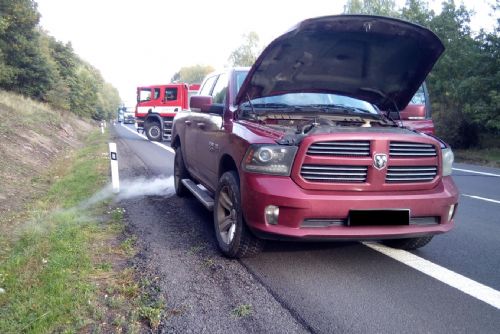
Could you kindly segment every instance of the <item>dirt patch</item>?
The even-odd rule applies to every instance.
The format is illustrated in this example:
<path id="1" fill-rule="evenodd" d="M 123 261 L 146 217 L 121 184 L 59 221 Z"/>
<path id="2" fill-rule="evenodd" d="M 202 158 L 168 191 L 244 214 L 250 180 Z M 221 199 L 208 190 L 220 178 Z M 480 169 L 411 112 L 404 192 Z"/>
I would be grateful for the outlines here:
<path id="1" fill-rule="evenodd" d="M 0 221 L 4 220 L 14 212 L 25 206 L 42 191 L 46 190 L 50 182 L 50 166 L 56 159 L 64 157 L 72 150 L 81 146 L 83 138 L 98 125 L 92 122 L 83 120 L 70 113 L 51 110 L 45 105 L 14 95 L 3 92 L 0 96 L 0 215 Z"/>

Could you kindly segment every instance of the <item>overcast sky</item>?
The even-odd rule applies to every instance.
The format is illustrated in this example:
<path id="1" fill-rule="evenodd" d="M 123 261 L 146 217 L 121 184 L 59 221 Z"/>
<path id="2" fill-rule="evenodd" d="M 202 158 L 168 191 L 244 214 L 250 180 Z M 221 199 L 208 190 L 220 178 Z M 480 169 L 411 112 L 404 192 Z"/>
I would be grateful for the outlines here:
<path id="1" fill-rule="evenodd" d="M 183 66 L 203 64 L 221 68 L 226 64 L 230 53 L 241 44 L 241 35 L 254 30 L 259 36 L 263 47 L 300 20 L 312 17 L 342 13 L 345 0 L 331 0 L 283 1 L 261 0 L 244 1 L 236 0 L 190 0 L 148 0 L 134 1 L 112 0 L 36 0 L 41 17 L 41 26 L 59 41 L 71 42 L 76 53 L 101 71 L 104 78 L 116 87 L 127 106 L 134 106 L 136 87 L 142 85 L 168 83 L 173 74 Z M 473 17 L 472 28 L 477 31 L 481 27 L 491 31 L 495 21 L 490 15 L 491 11 L 487 0 L 464 1 L 468 9 L 474 9 L 477 14 Z M 431 1 L 433 9 L 440 10 L 440 1 Z M 405 3 L 401 0 L 396 3 Z"/>

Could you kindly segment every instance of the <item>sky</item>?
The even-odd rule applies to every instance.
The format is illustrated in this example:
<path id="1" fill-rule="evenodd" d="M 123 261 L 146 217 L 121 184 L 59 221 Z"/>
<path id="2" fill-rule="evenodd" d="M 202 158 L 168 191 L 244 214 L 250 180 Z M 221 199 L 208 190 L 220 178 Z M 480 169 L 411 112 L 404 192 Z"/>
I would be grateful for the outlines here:
<path id="1" fill-rule="evenodd" d="M 48 33 L 64 43 L 71 42 L 74 50 L 78 55 L 98 69 L 106 80 L 119 90 L 120 95 L 126 106 L 135 106 L 136 86 L 168 83 L 173 74 L 183 67 L 197 64 L 210 65 L 217 69 L 227 65 L 229 54 L 241 44 L 243 35 L 253 30 L 258 34 L 262 48 L 297 23 L 304 19 L 318 16 L 342 14 L 345 0 L 312 0 L 302 1 L 290 0 L 284 1 L 262 0 L 243 1 L 239 0 L 182 0 L 178 1 L 166 0 L 145 0 L 135 1 L 113 0 L 36 0 L 41 17 L 41 25 Z M 471 26 L 476 32 L 482 27 L 489 31 L 493 29 L 495 19 L 490 16 L 491 10 L 488 4 L 491 0 L 465 0 L 465 5 L 476 12 L 472 19 Z M 430 6 L 437 12 L 441 11 L 440 1 L 430 0 Z"/>

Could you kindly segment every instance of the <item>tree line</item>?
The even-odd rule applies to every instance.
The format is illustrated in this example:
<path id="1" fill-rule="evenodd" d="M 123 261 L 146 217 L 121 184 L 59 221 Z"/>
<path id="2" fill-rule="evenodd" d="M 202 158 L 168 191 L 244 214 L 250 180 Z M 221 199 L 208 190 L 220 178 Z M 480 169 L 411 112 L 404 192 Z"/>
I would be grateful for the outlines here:
<path id="1" fill-rule="evenodd" d="M 63 43 L 50 36 L 39 26 L 40 14 L 35 0 L 0 0 L 0 89 L 14 92 L 49 104 L 57 109 L 70 111 L 82 117 L 91 117 L 98 120 L 111 118 L 114 114 L 121 102 L 117 89 L 105 82 L 99 71 L 91 65 L 80 58 L 73 50 L 71 43 Z"/>
<path id="2" fill-rule="evenodd" d="M 407 0 L 402 8 L 396 9 L 394 0 L 348 0 L 344 8 L 345 14 L 370 14 L 397 17 L 429 28 L 442 40 L 446 50 L 427 78 L 437 135 L 456 148 L 466 148 L 480 145 L 480 137 L 498 137 L 500 133 L 500 35 L 500 21 L 498 17 L 494 29 L 490 32 L 483 30 L 476 34 L 471 31 L 470 20 L 473 13 L 463 5 L 457 6 L 453 0 L 444 0 L 439 15 L 430 9 L 427 2 L 422 0 Z M 500 7 L 500 1 L 496 0 L 491 9 L 493 15 L 497 14 Z"/>

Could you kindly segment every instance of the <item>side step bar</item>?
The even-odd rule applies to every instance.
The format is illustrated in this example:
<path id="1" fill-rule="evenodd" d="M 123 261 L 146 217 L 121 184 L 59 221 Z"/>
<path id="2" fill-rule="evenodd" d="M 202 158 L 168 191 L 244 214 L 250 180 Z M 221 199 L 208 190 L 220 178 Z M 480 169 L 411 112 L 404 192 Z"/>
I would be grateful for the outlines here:
<path id="1" fill-rule="evenodd" d="M 184 186 L 206 207 L 209 211 L 213 211 L 214 201 L 214 199 L 205 191 L 199 188 L 192 180 L 188 179 L 182 179 L 181 181 Z"/>

